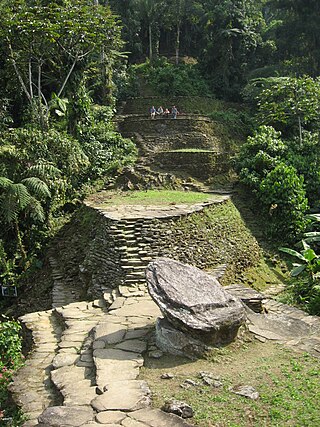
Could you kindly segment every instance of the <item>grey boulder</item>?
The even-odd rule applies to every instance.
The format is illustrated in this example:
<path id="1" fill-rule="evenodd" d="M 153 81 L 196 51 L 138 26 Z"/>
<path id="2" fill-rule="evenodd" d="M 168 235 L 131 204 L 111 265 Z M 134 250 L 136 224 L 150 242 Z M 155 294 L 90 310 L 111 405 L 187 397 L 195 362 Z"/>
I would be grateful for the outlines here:
<path id="1" fill-rule="evenodd" d="M 149 293 L 160 309 L 164 317 L 176 328 L 209 345 L 217 345 L 230 342 L 236 337 L 239 327 L 245 322 L 245 310 L 240 300 L 225 291 L 217 279 L 195 267 L 167 258 L 159 258 L 148 265 L 146 275 Z"/>

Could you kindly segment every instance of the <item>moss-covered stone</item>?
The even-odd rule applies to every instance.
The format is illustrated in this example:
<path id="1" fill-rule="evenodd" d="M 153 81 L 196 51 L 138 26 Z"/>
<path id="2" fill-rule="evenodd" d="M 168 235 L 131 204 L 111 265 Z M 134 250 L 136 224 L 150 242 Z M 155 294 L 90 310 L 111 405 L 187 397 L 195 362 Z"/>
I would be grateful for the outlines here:
<path id="1" fill-rule="evenodd" d="M 230 162 L 228 154 L 206 151 L 168 151 L 157 153 L 154 158 L 156 163 L 167 169 L 176 170 L 181 170 L 193 177 L 198 179 L 205 180 L 213 176 L 225 173 L 227 174 L 230 168 Z"/>
<path id="2" fill-rule="evenodd" d="M 232 202 L 228 200 L 214 203 L 197 211 L 188 210 L 183 214 L 173 214 L 162 217 L 131 219 L 113 219 L 93 208 L 85 208 L 80 210 L 67 229 L 63 239 L 57 241 L 59 262 L 66 278 L 79 281 L 79 285 L 91 296 L 99 295 L 107 287 L 114 288 L 121 284 L 132 285 L 144 282 L 144 271 L 149 261 L 161 256 L 166 256 L 198 267 L 209 271 L 222 264 L 227 266 L 223 280 L 227 285 L 243 275 L 245 270 L 258 264 L 261 257 L 259 246 L 243 222 L 239 213 Z"/>

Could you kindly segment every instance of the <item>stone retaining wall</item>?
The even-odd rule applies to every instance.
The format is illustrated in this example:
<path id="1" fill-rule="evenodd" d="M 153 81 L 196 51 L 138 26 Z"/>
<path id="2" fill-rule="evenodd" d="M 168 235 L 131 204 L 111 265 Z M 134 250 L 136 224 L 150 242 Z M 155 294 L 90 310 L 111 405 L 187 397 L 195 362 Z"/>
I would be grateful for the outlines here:
<path id="1" fill-rule="evenodd" d="M 135 133 L 144 134 L 155 137 L 160 136 L 171 135 L 176 136 L 176 134 L 187 134 L 193 132 L 205 133 L 208 135 L 214 135 L 214 123 L 207 117 L 195 115 L 181 115 L 175 120 L 171 118 L 157 118 L 152 121 L 149 117 L 133 116 L 124 116 L 118 119 L 118 127 L 120 132 L 125 136 L 132 135 Z"/>
<path id="2" fill-rule="evenodd" d="M 190 176 L 204 180 L 216 175 L 225 174 L 231 169 L 229 155 L 226 153 L 221 153 L 205 151 L 168 151 L 166 152 L 160 152 L 155 154 L 154 159 L 156 163 L 162 167 L 168 168 L 172 170 L 181 170 L 189 174 Z"/>
<path id="3" fill-rule="evenodd" d="M 116 219 L 100 209 L 96 211 L 100 218 L 95 224 L 94 236 L 87 250 L 87 255 L 80 266 L 81 278 L 88 290 L 89 295 L 94 297 L 100 295 L 107 288 L 115 288 L 120 285 L 129 286 L 145 285 L 145 268 L 151 260 L 161 256 L 165 256 L 206 269 L 213 268 L 221 264 L 227 264 L 226 277 L 235 275 L 247 267 L 255 264 L 261 255 L 257 242 L 250 234 L 241 220 L 239 213 L 230 201 L 224 200 L 212 204 L 194 205 L 177 213 L 173 212 L 153 217 L 127 218 Z M 232 212 L 233 218 L 224 220 L 225 212 Z M 95 209 L 88 207 L 91 215 Z"/>

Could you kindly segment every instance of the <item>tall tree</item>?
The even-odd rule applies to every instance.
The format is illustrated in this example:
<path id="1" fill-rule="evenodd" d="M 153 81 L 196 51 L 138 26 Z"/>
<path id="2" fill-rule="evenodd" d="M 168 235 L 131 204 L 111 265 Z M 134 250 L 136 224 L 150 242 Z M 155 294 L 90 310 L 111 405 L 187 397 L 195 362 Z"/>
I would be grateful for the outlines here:
<path id="1" fill-rule="evenodd" d="M 160 20 L 163 10 L 164 4 L 163 0 L 134 0 L 134 5 L 138 8 L 140 18 L 143 24 L 146 26 L 148 35 L 148 48 L 149 58 L 151 62 L 153 60 L 154 52 L 154 45 L 158 45 L 157 41 L 159 37 L 158 21 Z M 155 32 L 157 36 L 155 41 L 153 38 L 153 35 Z"/>
<path id="2" fill-rule="evenodd" d="M 320 71 L 320 35 L 319 31 L 320 23 L 320 2 L 317 0 L 272 0 L 268 3 L 280 22 L 277 28 L 276 35 L 276 40 L 278 47 L 278 57 L 280 61 L 290 61 L 292 69 L 302 74 L 307 73 L 314 77 L 319 75 Z"/>
<path id="3" fill-rule="evenodd" d="M 120 27 L 108 8 L 101 6 L 95 6 L 90 2 L 78 0 L 72 2 L 64 1 L 59 4 L 49 2 L 45 5 L 32 4 L 18 0 L 14 0 L 4 10 L 0 19 L 0 32 L 5 42 L 10 63 L 17 77 L 23 91 L 33 111 L 36 111 L 42 128 L 45 128 L 50 110 L 50 97 L 53 91 L 60 97 L 64 94 L 72 75 L 84 73 L 89 64 L 93 53 L 98 52 L 104 47 L 106 54 L 120 47 Z"/>
<path id="4" fill-rule="evenodd" d="M 214 89 L 222 95 L 238 99 L 239 91 L 245 82 L 250 64 L 253 60 L 256 49 L 261 42 L 261 27 L 263 23 L 263 19 L 261 11 L 260 3 L 252 0 L 224 0 L 220 1 L 216 0 L 212 1 L 207 0 L 205 8 L 206 12 L 206 19 L 203 43 L 203 47 L 201 51 L 200 60 L 205 71 L 211 77 Z"/>

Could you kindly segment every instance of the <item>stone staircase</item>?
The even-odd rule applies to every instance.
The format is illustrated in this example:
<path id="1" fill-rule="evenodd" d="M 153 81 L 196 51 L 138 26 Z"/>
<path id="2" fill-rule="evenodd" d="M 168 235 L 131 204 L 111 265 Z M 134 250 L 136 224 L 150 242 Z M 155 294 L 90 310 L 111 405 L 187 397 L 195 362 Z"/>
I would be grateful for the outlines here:
<path id="1" fill-rule="evenodd" d="M 140 158 L 138 162 L 166 172 L 173 172 L 178 176 L 185 174 L 204 181 L 214 175 L 227 174 L 230 170 L 230 154 L 224 140 L 226 136 L 220 135 L 220 128 L 207 117 L 196 114 L 180 114 L 177 119 L 158 117 L 152 121 L 146 114 L 139 114 L 141 108 L 140 101 L 131 99 L 130 108 L 125 107 L 124 112 L 129 111 L 129 114 L 122 114 L 117 117 L 118 128 L 124 137 L 133 137 L 140 151 Z"/>
<path id="2" fill-rule="evenodd" d="M 144 288 L 130 285 L 107 291 L 101 299 L 90 302 L 75 302 L 44 312 L 40 312 L 24 315 L 21 320 L 32 332 L 34 347 L 23 368 L 19 370 L 10 387 L 13 396 L 28 419 L 23 425 L 24 427 L 39 426 L 85 426 L 99 425 L 136 427 L 143 426 L 158 427 L 177 426 L 186 427 L 191 425 L 178 417 L 151 408 L 151 393 L 146 383 L 138 379 L 139 369 L 144 363 L 143 354 L 156 350 L 151 339 L 155 320 L 160 314 L 158 307 L 153 302 Z"/>
<path id="3" fill-rule="evenodd" d="M 50 380 L 53 359 L 58 349 L 58 345 L 63 329 L 53 310 L 37 312 L 23 316 L 21 320 L 28 330 L 32 330 L 32 336 L 34 344 L 33 351 L 29 354 L 24 366 L 17 372 L 13 382 L 9 387 L 15 402 L 30 419 L 32 423 L 25 423 L 25 426 L 34 425 L 36 424 L 35 420 L 44 409 L 50 406 L 60 405 L 62 402 L 61 396 L 57 392 Z"/>
<path id="4" fill-rule="evenodd" d="M 51 254 L 49 256 L 49 263 L 52 270 L 51 275 L 53 279 L 52 304 L 53 308 L 62 306 L 72 302 L 81 300 L 81 288 L 78 283 L 71 279 L 72 278 L 67 279 L 59 267 L 59 263 L 57 259 Z"/>
<path id="5" fill-rule="evenodd" d="M 123 282 L 124 286 L 134 286 L 143 289 L 138 291 L 138 293 L 143 293 L 145 286 L 145 268 L 152 258 L 146 249 L 147 243 L 143 239 L 144 229 L 150 228 L 150 220 L 142 218 L 134 219 L 123 219 L 119 220 L 111 227 L 110 232 L 117 243 L 121 262 L 121 267 L 124 272 L 124 277 Z M 135 294 L 137 293 L 137 288 L 133 288 Z M 130 288 L 127 288 L 129 293 Z"/>

